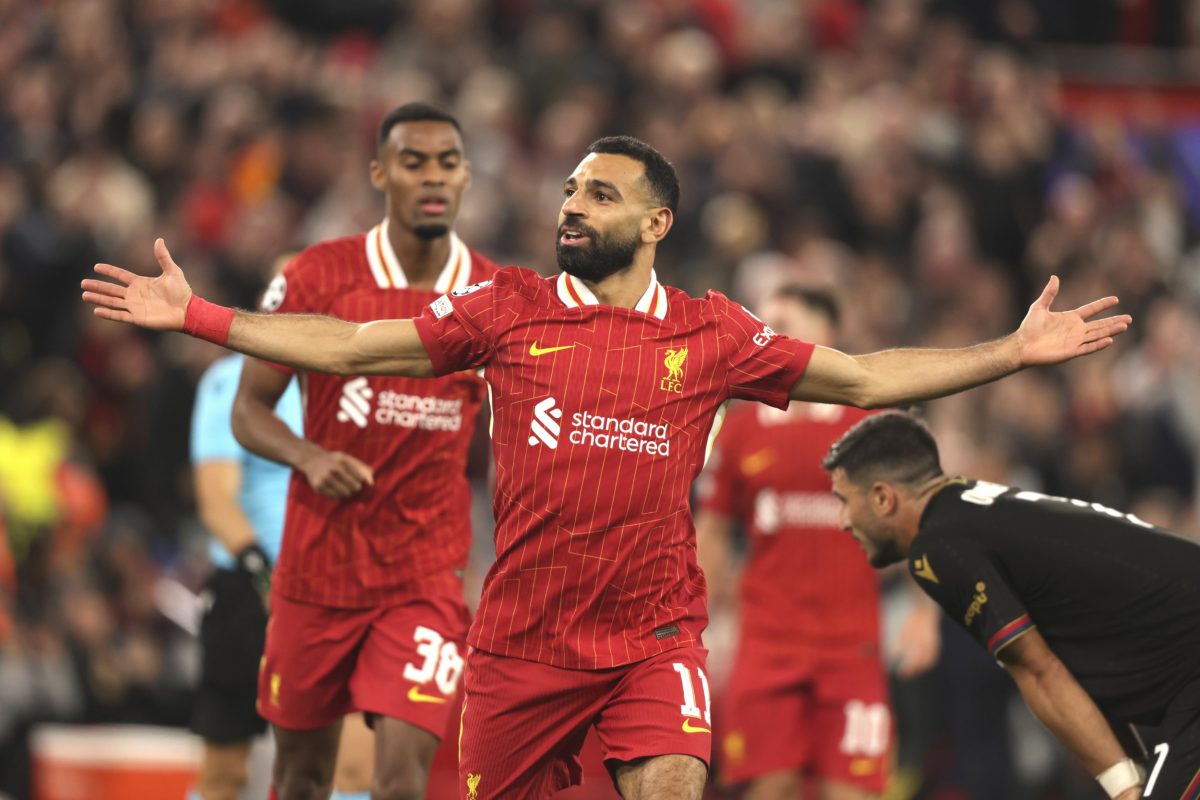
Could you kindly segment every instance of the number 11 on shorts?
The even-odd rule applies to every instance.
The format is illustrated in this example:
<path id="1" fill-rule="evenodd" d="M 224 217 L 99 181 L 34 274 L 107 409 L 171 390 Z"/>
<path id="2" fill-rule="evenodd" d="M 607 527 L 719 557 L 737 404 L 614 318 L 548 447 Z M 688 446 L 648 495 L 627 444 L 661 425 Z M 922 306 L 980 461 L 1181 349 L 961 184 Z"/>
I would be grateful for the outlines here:
<path id="1" fill-rule="evenodd" d="M 681 662 L 674 662 L 673 667 L 680 677 L 682 686 L 683 702 L 680 707 L 680 713 L 685 716 L 704 720 L 706 725 L 711 725 L 710 698 L 710 692 L 708 680 L 703 670 L 699 668 L 696 669 L 702 688 L 704 706 L 703 711 L 696 703 L 697 698 L 690 668 Z"/>

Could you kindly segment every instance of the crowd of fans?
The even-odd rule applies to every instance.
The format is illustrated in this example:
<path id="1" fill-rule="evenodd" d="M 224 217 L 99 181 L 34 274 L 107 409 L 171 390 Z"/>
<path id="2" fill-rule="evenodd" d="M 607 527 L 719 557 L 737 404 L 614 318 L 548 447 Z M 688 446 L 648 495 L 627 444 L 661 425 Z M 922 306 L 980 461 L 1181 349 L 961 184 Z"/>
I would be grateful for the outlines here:
<path id="1" fill-rule="evenodd" d="M 660 279 L 696 294 L 716 287 L 751 307 L 772 287 L 790 279 L 833 284 L 847 309 L 846 351 L 861 352 L 900 344 L 954 346 L 1010 331 L 1052 273 L 1064 279 L 1058 308 L 1114 292 L 1135 321 L 1133 329 L 1106 353 L 1057 369 L 1026 373 L 927 407 L 949 470 L 1103 502 L 1197 537 L 1200 440 L 1200 133 L 1169 121 L 1074 114 L 1059 101 L 1061 76 L 1043 56 L 1045 37 L 1097 44 L 1125 39 L 1187 49 L 1200 42 L 1195 3 L 975 3 L 966 17 L 921 0 L 442 0 L 267 3 L 254 0 L 0 0 L 0 508 L 9 551 L 0 556 L 0 792 L 24 781 L 23 734 L 40 719 L 184 723 L 194 662 L 184 588 L 196 589 L 203 575 L 203 534 L 194 520 L 187 460 L 189 411 L 196 379 L 220 351 L 185 337 L 151 335 L 94 319 L 78 300 L 78 283 L 98 260 L 153 272 L 152 239 L 163 235 L 200 295 L 249 307 L 278 255 L 375 224 L 383 206 L 366 181 L 376 122 L 392 105 L 422 98 L 450 108 L 463 122 L 473 177 L 458 228 L 465 241 L 496 259 L 550 273 L 561 186 L 587 144 L 604 133 L 633 133 L 660 148 L 679 169 L 684 201 L 657 263 Z"/>

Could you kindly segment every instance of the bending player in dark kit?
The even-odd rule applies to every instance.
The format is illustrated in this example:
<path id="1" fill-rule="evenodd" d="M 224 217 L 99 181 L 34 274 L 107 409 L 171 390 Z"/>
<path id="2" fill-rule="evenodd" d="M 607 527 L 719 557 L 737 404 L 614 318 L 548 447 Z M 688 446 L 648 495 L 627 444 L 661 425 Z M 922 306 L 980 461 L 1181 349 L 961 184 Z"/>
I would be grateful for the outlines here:
<path id="1" fill-rule="evenodd" d="M 1131 515 L 1094 503 L 1024 491 L 993 483 L 947 477 L 941 470 L 936 442 L 923 424 L 906 412 L 888 412 L 861 421 L 834 444 L 824 462 L 842 506 L 841 525 L 852 532 L 877 568 L 906 559 L 917 584 L 1009 671 L 1033 713 L 1068 747 L 1114 799 L 1198 800 L 1200 788 L 1200 546 Z M 1143 765 L 1128 756 L 1119 739 L 1152 749 Z"/>
<path id="2" fill-rule="evenodd" d="M 503 268 L 489 281 L 435 299 L 419 317 L 354 324 L 323 317 L 236 312 L 197 299 L 160 239 L 154 247 L 164 274 L 152 280 L 106 264 L 95 269 L 116 283 L 86 280 L 84 298 L 104 318 L 162 330 L 185 331 L 254 355 L 307 370 L 351 374 L 443 375 L 484 367 L 492 402 L 497 560 L 489 573 L 470 633 L 460 743 L 460 796 L 466 800 L 541 798 L 580 780 L 579 751 L 589 728 L 595 728 L 614 782 L 626 800 L 699 799 L 711 753 L 710 701 L 701 634 L 707 622 L 705 579 L 696 564 L 689 491 L 706 458 L 722 404 L 734 397 L 785 407 L 791 399 L 879 407 L 960 391 L 1031 365 L 1055 363 L 1106 348 L 1131 322 L 1128 316 L 1092 319 L 1118 302 L 1111 296 L 1066 313 L 1050 311 L 1058 280 L 1052 279 L 1015 334 L 960 350 L 899 349 L 856 357 L 779 335 L 740 306 L 714 291 L 700 300 L 660 284 L 653 268 L 657 244 L 671 229 L 680 193 L 674 169 L 656 150 L 630 137 L 609 137 L 596 142 L 564 184 L 556 247 L 561 274 L 547 279 L 529 269 Z"/>

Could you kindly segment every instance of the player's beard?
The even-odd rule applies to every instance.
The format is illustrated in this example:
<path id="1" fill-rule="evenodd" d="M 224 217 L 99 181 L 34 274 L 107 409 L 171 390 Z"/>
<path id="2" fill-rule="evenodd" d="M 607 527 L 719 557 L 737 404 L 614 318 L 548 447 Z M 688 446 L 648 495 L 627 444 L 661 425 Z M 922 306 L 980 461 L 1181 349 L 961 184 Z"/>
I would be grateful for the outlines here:
<path id="1" fill-rule="evenodd" d="M 416 237 L 425 241 L 429 241 L 443 237 L 449 233 L 450 229 L 448 225 L 441 223 L 433 223 L 429 224 L 419 224 L 413 228 L 413 232 Z"/>
<path id="2" fill-rule="evenodd" d="M 559 268 L 575 277 L 590 283 L 598 283 L 610 276 L 631 266 L 640 242 L 640 235 L 635 230 L 628 238 L 620 238 L 617 234 L 600 235 L 594 228 L 578 222 L 572 222 L 570 227 L 588 236 L 587 245 L 564 246 L 561 240 L 562 228 L 559 229 L 559 237 L 556 243 L 556 255 Z"/>
<path id="3" fill-rule="evenodd" d="M 905 556 L 895 541 L 874 542 L 868 556 L 868 562 L 873 568 L 880 569 L 905 560 Z"/>

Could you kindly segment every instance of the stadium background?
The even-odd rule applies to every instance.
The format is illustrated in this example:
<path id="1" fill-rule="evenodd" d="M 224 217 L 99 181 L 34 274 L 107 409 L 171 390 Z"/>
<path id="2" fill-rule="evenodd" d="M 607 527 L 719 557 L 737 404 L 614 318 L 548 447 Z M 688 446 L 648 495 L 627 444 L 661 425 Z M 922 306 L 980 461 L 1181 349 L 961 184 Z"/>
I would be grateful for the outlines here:
<path id="1" fill-rule="evenodd" d="M 550 271 L 561 182 L 592 138 L 630 132 L 658 146 L 679 168 L 684 196 L 675 229 L 660 252 L 659 277 L 694 294 L 715 286 L 752 307 L 768 288 L 790 278 L 835 284 L 848 318 L 843 347 L 853 353 L 899 344 L 952 346 L 1006 333 L 1052 272 L 1065 279 L 1059 307 L 1115 292 L 1136 324 L 1110 351 L 1058 369 L 1029 372 L 926 408 L 953 471 L 1104 502 L 1199 538 L 1200 380 L 1200 3 L 1186 0 L 977 0 L 959 3 L 912 0 L 412 0 L 275 0 L 0 0 L 0 517 L 11 556 L 0 556 L 0 792 L 28 796 L 30 733 L 45 722 L 185 725 L 197 666 L 188 599 L 204 579 L 204 533 L 195 518 L 186 454 L 189 411 L 197 377 L 220 351 L 187 337 L 150 335 L 93 319 L 78 300 L 78 282 L 98 259 L 152 271 L 151 241 L 163 234 L 201 295 L 248 307 L 277 256 L 324 238 L 368 229 L 382 213 L 366 179 L 376 121 L 393 104 L 421 98 L 445 104 L 463 122 L 473 174 L 458 228 L 464 239 L 497 260 Z M 1097 793 L 1019 713 L 1004 728 L 980 698 L 1002 692 L 1002 673 L 947 639 L 942 668 L 900 689 L 903 774 L 929 798 L 971 798 L 1015 774 L 1014 798 L 1095 797 Z M 477 580 L 491 550 L 486 509 L 477 536 Z M 486 453 L 473 476 L 485 510 Z M 712 646 L 729 642 L 728 620 L 717 617 Z"/>

